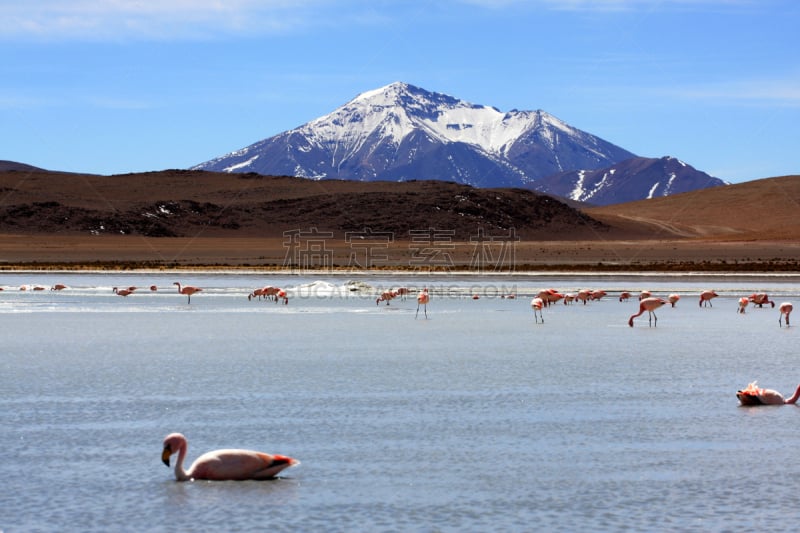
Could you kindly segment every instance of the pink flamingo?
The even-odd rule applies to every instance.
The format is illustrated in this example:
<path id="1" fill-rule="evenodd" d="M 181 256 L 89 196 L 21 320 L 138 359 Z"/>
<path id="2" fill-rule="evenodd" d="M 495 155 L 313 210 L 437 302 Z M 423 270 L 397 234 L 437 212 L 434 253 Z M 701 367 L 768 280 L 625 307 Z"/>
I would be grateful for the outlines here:
<path id="1" fill-rule="evenodd" d="M 188 446 L 187 439 L 181 433 L 173 433 L 165 437 L 162 455 L 162 460 L 166 466 L 170 466 L 169 461 L 172 454 L 178 453 L 178 458 L 174 468 L 175 476 L 177 481 L 189 481 L 194 479 L 215 480 L 262 480 L 275 478 L 278 473 L 287 468 L 300 464 L 298 460 L 285 456 L 268 454 L 251 450 L 235 449 L 224 449 L 208 452 L 197 458 L 187 472 L 183 466 Z"/>
<path id="2" fill-rule="evenodd" d="M 766 293 L 754 293 L 750 295 L 749 300 L 755 305 L 761 307 L 765 304 L 770 304 L 772 308 L 776 307 L 774 301 L 771 301 Z"/>
<path id="3" fill-rule="evenodd" d="M 381 301 L 385 301 L 387 306 L 389 305 L 391 300 L 397 296 L 397 293 L 389 290 L 382 292 L 380 296 L 376 300 L 376 305 L 378 305 Z"/>
<path id="4" fill-rule="evenodd" d="M 785 302 L 780 304 L 779 309 L 780 313 L 779 320 L 779 326 L 783 325 L 781 322 L 784 315 L 787 327 L 790 325 L 789 318 L 791 313 L 793 309 L 793 305 L 789 302 Z"/>
<path id="5" fill-rule="evenodd" d="M 576 297 L 576 301 L 577 300 L 583 301 L 584 306 L 587 302 L 591 297 L 592 290 L 581 290 L 577 293 Z"/>
<path id="6" fill-rule="evenodd" d="M 629 326 L 633 327 L 634 318 L 642 315 L 646 310 L 648 313 L 649 324 L 652 326 L 653 319 L 655 319 L 655 325 L 657 325 L 657 317 L 654 311 L 667 303 L 664 299 L 657 297 L 649 297 L 640 301 L 639 309 L 638 313 L 631 315 L 628 322 Z"/>
<path id="7" fill-rule="evenodd" d="M 126 297 L 134 292 L 129 289 L 119 289 L 115 287 L 112 289 L 114 293 L 120 296 Z"/>
<path id="8" fill-rule="evenodd" d="M 156 285 L 152 285 L 149 287 L 150 291 L 155 292 L 159 289 L 158 288 Z"/>
<path id="9" fill-rule="evenodd" d="M 415 316 L 416 320 L 420 306 L 421 304 L 424 308 L 424 313 L 427 320 L 427 305 L 430 301 L 430 297 L 427 288 L 424 288 L 422 292 L 417 296 L 418 307 Z"/>
<path id="10" fill-rule="evenodd" d="M 744 389 L 737 391 L 736 395 L 742 406 L 771 405 L 795 404 L 800 396 L 800 384 L 790 398 L 784 400 L 783 396 L 777 391 L 770 389 L 759 388 L 756 381 L 752 382 Z"/>
<path id="11" fill-rule="evenodd" d="M 648 298 L 652 296 L 652 294 L 650 291 L 646 290 L 642 290 L 640 293 L 638 298 L 639 300 L 640 301 L 646 298 Z"/>
<path id="12" fill-rule="evenodd" d="M 672 307 L 675 307 L 676 303 L 680 300 L 680 295 L 676 294 L 677 293 L 672 293 L 667 298 Z"/>
<path id="13" fill-rule="evenodd" d="M 718 297 L 718 294 L 712 290 L 705 290 L 701 292 L 699 300 L 699 306 L 704 306 L 704 304 L 713 307 L 711 300 L 716 297 Z"/>
<path id="14" fill-rule="evenodd" d="M 745 314 L 745 309 L 749 303 L 749 299 L 746 297 L 741 297 L 738 302 L 738 313 L 743 314 Z"/>
<path id="15" fill-rule="evenodd" d="M 545 306 L 543 299 L 537 296 L 531 300 L 531 306 L 534 312 L 535 323 L 538 323 L 540 317 L 543 324 L 544 322 L 542 312 L 543 307 Z"/>
<path id="16" fill-rule="evenodd" d="M 573 293 L 568 293 L 564 295 L 564 297 L 563 301 L 564 305 L 568 305 L 574 303 L 575 300 L 577 296 Z"/>
<path id="17" fill-rule="evenodd" d="M 264 296 L 264 292 L 265 288 L 255 288 L 248 296 L 248 300 L 249 302 L 252 298 L 256 297 L 260 299 Z"/>
<path id="18" fill-rule="evenodd" d="M 66 285 L 58 283 L 58 284 L 53 285 L 51 288 L 51 290 L 56 291 L 58 291 L 66 289 L 67 287 Z"/>
<path id="19" fill-rule="evenodd" d="M 173 285 L 177 285 L 178 291 L 181 294 L 187 295 L 189 305 L 191 299 L 191 295 L 202 291 L 202 289 L 197 287 L 191 286 L 181 286 L 180 282 L 174 282 Z"/>
<path id="20" fill-rule="evenodd" d="M 537 296 L 542 299 L 544 306 L 548 307 L 551 305 L 564 298 L 566 296 L 553 289 L 544 289 L 540 290 Z"/>
<path id="21" fill-rule="evenodd" d="M 400 287 L 395 291 L 396 295 L 400 297 L 402 301 L 405 301 L 407 296 L 410 292 L 408 288 L 406 287 Z"/>
<path id="22" fill-rule="evenodd" d="M 593 300 L 599 300 L 603 297 L 607 295 L 607 292 L 603 290 L 595 290 L 590 293 L 590 299 Z"/>
<path id="23" fill-rule="evenodd" d="M 277 303 L 280 298 L 283 301 L 284 305 L 288 305 L 289 301 L 288 300 L 288 294 L 285 290 L 281 289 L 277 289 L 277 293 L 275 295 L 275 302 Z"/>
<path id="24" fill-rule="evenodd" d="M 619 299 L 620 302 L 627 301 L 631 296 L 630 292 L 625 291 L 620 294 Z"/>

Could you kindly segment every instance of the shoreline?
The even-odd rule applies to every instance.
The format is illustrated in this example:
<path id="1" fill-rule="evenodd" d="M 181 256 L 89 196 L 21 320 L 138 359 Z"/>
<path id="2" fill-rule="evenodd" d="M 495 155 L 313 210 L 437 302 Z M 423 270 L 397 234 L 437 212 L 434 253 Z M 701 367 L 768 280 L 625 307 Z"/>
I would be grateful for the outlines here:
<path id="1" fill-rule="evenodd" d="M 366 249 L 364 244 L 330 240 L 320 243 L 305 244 L 303 250 L 281 238 L 246 237 L 148 238 L 131 236 L 19 235 L 2 234 L 0 238 L 0 272 L 29 271 L 110 271 L 199 272 L 228 271 L 287 274 L 316 272 L 332 274 L 453 274 L 478 275 L 540 274 L 546 272 L 623 274 L 632 272 L 687 273 L 785 274 L 800 273 L 800 242 L 787 240 L 777 241 L 635 240 L 592 240 L 524 241 L 488 246 L 465 242 L 424 242 L 402 241 Z"/>

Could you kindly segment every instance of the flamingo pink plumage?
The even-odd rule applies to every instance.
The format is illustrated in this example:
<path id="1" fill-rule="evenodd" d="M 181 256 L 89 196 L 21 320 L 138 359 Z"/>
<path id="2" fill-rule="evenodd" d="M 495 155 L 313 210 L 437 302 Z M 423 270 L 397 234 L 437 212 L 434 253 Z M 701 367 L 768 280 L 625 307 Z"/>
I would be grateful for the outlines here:
<path id="1" fill-rule="evenodd" d="M 766 293 L 752 293 L 749 298 L 750 302 L 761 307 L 765 304 L 770 304 L 773 309 L 775 306 L 775 302 L 770 300 Z"/>
<path id="2" fill-rule="evenodd" d="M 180 282 L 174 282 L 173 285 L 177 285 L 178 291 L 181 294 L 187 295 L 189 305 L 191 299 L 191 295 L 202 291 L 202 289 L 197 287 L 191 286 L 184 286 L 182 287 Z"/>
<path id="3" fill-rule="evenodd" d="M 651 326 L 654 318 L 657 326 L 657 317 L 654 311 L 667 303 L 664 299 L 657 297 L 649 297 L 640 301 L 639 309 L 638 313 L 631 315 L 628 322 L 629 326 L 633 327 L 633 322 L 635 318 L 641 315 L 647 310 L 649 322 Z"/>
<path id="4" fill-rule="evenodd" d="M 121 296 L 125 297 L 134 292 L 129 289 L 118 289 L 117 287 L 113 287 L 113 292 L 118 295 Z"/>
<path id="5" fill-rule="evenodd" d="M 166 466 L 170 466 L 169 461 L 171 454 L 178 453 L 178 458 L 174 468 L 176 481 L 187 481 L 195 479 L 216 480 L 258 480 L 273 479 L 278 473 L 287 468 L 300 464 L 298 460 L 285 456 L 268 454 L 251 450 L 235 449 L 223 449 L 205 453 L 196 460 L 187 471 L 183 466 L 188 446 L 187 439 L 181 433 L 173 433 L 165 437 L 162 455 L 162 460 Z"/>
<path id="6" fill-rule="evenodd" d="M 756 381 L 749 384 L 746 388 L 738 391 L 736 395 L 743 406 L 770 405 L 795 404 L 800 397 L 800 386 L 799 384 L 794 393 L 790 398 L 786 399 L 777 391 L 770 389 L 759 388 Z"/>
<path id="7" fill-rule="evenodd" d="M 738 303 L 738 313 L 743 314 L 745 313 L 745 310 L 750 300 L 746 297 L 740 297 Z"/>
<path id="8" fill-rule="evenodd" d="M 713 307 L 711 300 L 716 297 L 718 297 L 718 294 L 712 290 L 705 290 L 701 292 L 699 300 L 699 306 L 704 306 L 704 304 Z"/>
<path id="9" fill-rule="evenodd" d="M 381 301 L 385 301 L 388 306 L 391 300 L 397 296 L 396 292 L 389 290 L 387 290 L 382 292 L 380 296 L 376 300 L 376 305 L 378 305 Z"/>
<path id="10" fill-rule="evenodd" d="M 430 297 L 427 288 L 424 288 L 422 292 L 417 296 L 418 307 L 415 316 L 416 320 L 420 306 L 421 304 L 424 308 L 424 313 L 427 320 L 427 305 L 430 301 Z"/>
<path id="11" fill-rule="evenodd" d="M 535 322 L 538 323 L 540 317 L 542 323 L 544 322 L 542 312 L 542 310 L 545 304 L 543 299 L 537 296 L 531 300 L 531 306 L 533 310 L 534 314 Z"/>
<path id="12" fill-rule="evenodd" d="M 676 303 L 680 300 L 680 295 L 676 293 L 673 293 L 668 295 L 668 300 L 672 307 L 675 307 Z"/>
<path id="13" fill-rule="evenodd" d="M 779 320 L 779 326 L 782 326 L 781 320 L 785 317 L 787 328 L 790 324 L 789 319 L 791 313 L 793 309 L 793 305 L 789 302 L 785 302 L 780 304 L 779 309 L 780 313 Z"/>

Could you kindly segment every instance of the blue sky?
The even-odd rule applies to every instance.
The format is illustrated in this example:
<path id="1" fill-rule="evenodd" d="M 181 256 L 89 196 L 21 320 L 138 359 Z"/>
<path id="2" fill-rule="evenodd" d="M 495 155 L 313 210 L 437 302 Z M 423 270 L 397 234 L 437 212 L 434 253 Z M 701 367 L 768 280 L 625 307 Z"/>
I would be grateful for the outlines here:
<path id="1" fill-rule="evenodd" d="M 111 174 L 189 167 L 300 125 L 328 113 L 363 92 L 398 80 L 505 111 L 542 109 L 572 125 L 645 157 L 675 156 L 707 173 L 733 182 L 800 173 L 800 3 L 795 0 L 370 0 L 27 0 L 0 0 L 0 158 L 57 170 Z"/>

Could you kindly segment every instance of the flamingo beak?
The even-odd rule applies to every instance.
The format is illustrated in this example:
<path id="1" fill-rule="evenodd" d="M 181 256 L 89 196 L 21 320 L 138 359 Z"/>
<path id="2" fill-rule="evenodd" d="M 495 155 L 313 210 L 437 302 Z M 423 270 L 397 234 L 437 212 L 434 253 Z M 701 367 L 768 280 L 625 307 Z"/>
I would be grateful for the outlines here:
<path id="1" fill-rule="evenodd" d="M 163 463 L 168 467 L 170 466 L 170 462 L 169 461 L 172 453 L 169 445 L 166 445 L 163 450 L 161 458 Z"/>

